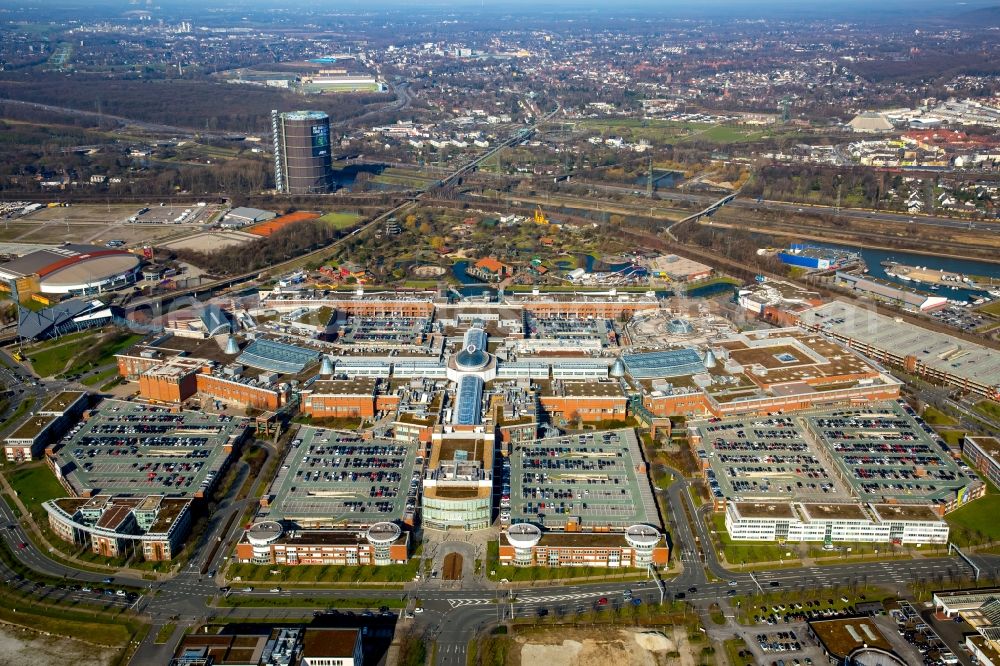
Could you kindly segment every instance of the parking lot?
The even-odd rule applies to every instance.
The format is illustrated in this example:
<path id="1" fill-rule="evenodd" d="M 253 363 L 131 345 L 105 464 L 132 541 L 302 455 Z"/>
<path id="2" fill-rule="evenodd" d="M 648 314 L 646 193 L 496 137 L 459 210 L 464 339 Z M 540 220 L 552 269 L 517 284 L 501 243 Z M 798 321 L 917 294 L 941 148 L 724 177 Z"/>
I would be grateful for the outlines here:
<path id="1" fill-rule="evenodd" d="M 648 479 L 636 471 L 642 460 L 633 430 L 618 430 L 545 439 L 516 447 L 511 455 L 510 522 L 530 522 L 559 530 L 576 519 L 583 528 L 604 527 L 622 528 L 639 523 L 660 526 Z"/>
<path id="2" fill-rule="evenodd" d="M 835 411 L 806 417 L 808 428 L 829 452 L 840 475 L 851 486 L 853 494 L 866 501 L 879 501 L 895 498 L 935 500 L 949 500 L 961 489 L 974 481 L 955 462 L 943 441 L 927 432 L 916 418 L 905 411 L 898 403 L 893 402 L 877 407 Z"/>
<path id="3" fill-rule="evenodd" d="M 74 426 L 64 437 L 55 452 L 63 475 L 79 495 L 88 490 L 116 494 L 169 494 L 187 496 L 207 495 L 221 474 L 231 453 L 248 430 L 246 420 L 238 417 L 209 415 L 196 412 L 171 412 L 164 408 L 108 399 L 87 419 Z"/>
<path id="4" fill-rule="evenodd" d="M 981 326 L 989 321 L 985 316 L 974 310 L 956 305 L 948 305 L 946 308 L 929 313 L 930 316 L 944 323 L 959 329 L 967 331 L 971 331 Z"/>
<path id="5" fill-rule="evenodd" d="M 716 498 L 730 497 L 747 500 L 780 497 L 828 501 L 848 498 L 847 493 L 834 480 L 815 448 L 808 443 L 795 421 L 787 415 L 753 419 L 714 419 L 699 426 L 703 442 L 697 453 L 712 466 L 706 473 L 711 491 Z"/>
<path id="6" fill-rule="evenodd" d="M 816 411 L 793 417 L 780 415 L 737 419 L 712 419 L 694 424 L 702 441 L 696 445 L 696 454 L 709 465 L 706 475 L 710 490 L 717 499 L 729 498 L 741 501 L 780 500 L 827 503 L 841 501 L 883 502 L 901 500 L 931 502 L 952 500 L 961 489 L 978 482 L 956 463 L 947 446 L 934 431 L 907 408 L 893 400 L 871 406 L 846 409 Z"/>
<path id="7" fill-rule="evenodd" d="M 368 525 L 382 521 L 398 521 L 415 512 L 420 483 L 420 472 L 415 469 L 416 447 L 393 441 L 363 441 L 359 435 L 303 426 L 298 432 L 269 491 L 269 509 L 261 515 L 273 520 L 283 519 L 303 527 L 322 527 L 347 524 Z"/>

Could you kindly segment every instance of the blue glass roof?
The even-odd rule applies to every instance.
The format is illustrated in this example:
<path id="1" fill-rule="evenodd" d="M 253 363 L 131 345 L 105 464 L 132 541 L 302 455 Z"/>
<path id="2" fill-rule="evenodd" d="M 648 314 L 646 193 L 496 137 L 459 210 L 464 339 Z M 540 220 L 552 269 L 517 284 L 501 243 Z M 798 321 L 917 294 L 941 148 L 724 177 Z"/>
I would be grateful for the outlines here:
<path id="1" fill-rule="evenodd" d="M 680 349 L 676 350 L 623 355 L 622 359 L 628 369 L 629 374 L 635 378 L 651 378 L 685 376 L 705 372 L 705 367 L 700 356 L 694 349 Z"/>
<path id="2" fill-rule="evenodd" d="M 482 379 L 473 375 L 462 376 L 458 386 L 457 398 L 453 423 L 457 425 L 478 425 L 481 421 L 481 406 L 484 383 Z"/>
<path id="3" fill-rule="evenodd" d="M 237 362 L 256 368 L 289 374 L 296 374 L 301 372 L 309 365 L 318 362 L 320 355 L 317 351 L 266 339 L 257 339 L 250 343 L 237 358 Z"/>

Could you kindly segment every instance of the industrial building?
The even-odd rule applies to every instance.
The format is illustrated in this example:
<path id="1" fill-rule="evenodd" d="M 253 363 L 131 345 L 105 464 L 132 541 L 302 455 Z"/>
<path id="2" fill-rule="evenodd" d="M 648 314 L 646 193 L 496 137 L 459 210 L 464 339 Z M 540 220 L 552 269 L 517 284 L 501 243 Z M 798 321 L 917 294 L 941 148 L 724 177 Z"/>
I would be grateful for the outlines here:
<path id="1" fill-rule="evenodd" d="M 279 113 L 276 109 L 272 114 L 272 130 L 273 134 L 276 190 L 290 194 L 314 194 L 331 192 L 334 185 L 331 163 L 332 153 L 329 118 L 326 113 L 315 111 L 298 111 Z"/>
<path id="2" fill-rule="evenodd" d="M 77 244 L 66 244 L 36 250 L 0 265 L 0 291 L 8 292 L 17 300 L 25 300 L 36 294 L 47 295 L 91 295 L 122 288 L 134 284 L 140 272 L 141 258 L 128 251 L 100 246 Z"/>
<path id="3" fill-rule="evenodd" d="M 839 284 L 864 297 L 897 306 L 905 310 L 915 312 L 932 312 L 948 306 L 948 299 L 944 297 L 932 296 L 898 287 L 861 276 L 838 271 L 835 276 Z"/>
<path id="4" fill-rule="evenodd" d="M 964 632 L 964 647 L 968 649 L 977 664 L 984 666 L 1000 666 L 1000 588 L 980 588 L 979 589 L 949 590 L 935 592 L 932 599 L 936 615 L 950 619 L 960 618 L 973 632 Z"/>

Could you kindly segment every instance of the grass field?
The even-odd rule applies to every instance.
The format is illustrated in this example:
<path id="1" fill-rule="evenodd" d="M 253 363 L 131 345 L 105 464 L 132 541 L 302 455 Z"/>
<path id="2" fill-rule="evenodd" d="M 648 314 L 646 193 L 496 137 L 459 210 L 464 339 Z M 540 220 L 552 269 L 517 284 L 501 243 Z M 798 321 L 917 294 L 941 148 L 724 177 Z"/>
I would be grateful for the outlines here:
<path id="1" fill-rule="evenodd" d="M 949 426 L 956 425 L 957 423 L 956 419 L 933 407 L 927 405 L 921 417 L 930 425 L 944 425 Z"/>
<path id="2" fill-rule="evenodd" d="M 979 541 L 990 541 L 1000 539 L 1000 521 L 995 520 L 1000 511 L 1000 494 L 987 494 L 987 495 L 964 506 L 946 515 L 945 519 L 951 527 L 951 540 L 959 545 L 969 545 Z"/>
<path id="3" fill-rule="evenodd" d="M 113 367 L 106 370 L 86 376 L 80 382 L 89 386 L 93 386 L 106 383 L 110 378 L 118 376 L 118 367 Z"/>
<path id="4" fill-rule="evenodd" d="M 333 565 L 297 566 L 234 564 L 228 569 L 227 576 L 231 581 L 240 578 L 242 582 L 285 583 L 341 583 L 364 582 L 402 582 L 411 581 L 417 573 L 419 560 L 414 558 L 404 565 L 370 566 L 339 566 Z"/>
<path id="5" fill-rule="evenodd" d="M 320 217 L 318 220 L 339 229 L 349 228 L 358 222 L 362 217 L 353 213 L 339 212 L 335 211 L 326 214 Z"/>
<path id="6" fill-rule="evenodd" d="M 46 513 L 40 505 L 45 501 L 56 498 L 66 496 L 66 492 L 50 470 L 43 464 L 32 467 L 20 467 L 13 471 L 6 474 L 8 481 L 21 501 L 37 521 L 46 521 Z"/>
<path id="7" fill-rule="evenodd" d="M 732 666 L 755 666 L 755 660 L 752 652 L 747 647 L 745 641 L 741 638 L 735 638 L 724 641 L 724 648 L 728 659 L 728 663 Z"/>
<path id="8" fill-rule="evenodd" d="M 89 333 L 79 337 L 63 338 L 45 343 L 28 352 L 34 370 L 39 376 L 48 377 L 63 373 L 72 374 L 113 362 L 115 354 L 139 341 L 143 336 L 139 334 L 130 334 L 123 331 L 115 331 L 104 335 L 97 333 Z"/>
<path id="9" fill-rule="evenodd" d="M 997 403 L 991 400 L 983 400 L 975 404 L 975 410 L 987 417 L 995 421 L 1000 421 L 1000 404 Z"/>

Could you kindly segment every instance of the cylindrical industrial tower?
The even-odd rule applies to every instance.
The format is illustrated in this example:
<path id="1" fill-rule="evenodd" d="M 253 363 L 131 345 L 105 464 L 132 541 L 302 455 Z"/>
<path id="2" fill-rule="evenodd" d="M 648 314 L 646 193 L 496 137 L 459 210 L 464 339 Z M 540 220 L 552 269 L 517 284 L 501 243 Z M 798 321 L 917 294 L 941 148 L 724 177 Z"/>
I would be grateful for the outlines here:
<path id="1" fill-rule="evenodd" d="M 329 118 L 326 113 L 315 111 L 297 111 L 280 113 L 275 110 L 272 114 L 272 127 L 274 135 L 275 167 L 275 184 L 278 191 L 294 194 L 329 193 L 333 186 Z"/>

